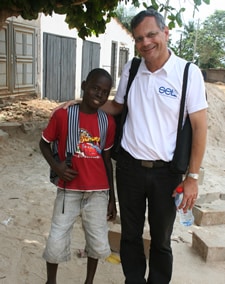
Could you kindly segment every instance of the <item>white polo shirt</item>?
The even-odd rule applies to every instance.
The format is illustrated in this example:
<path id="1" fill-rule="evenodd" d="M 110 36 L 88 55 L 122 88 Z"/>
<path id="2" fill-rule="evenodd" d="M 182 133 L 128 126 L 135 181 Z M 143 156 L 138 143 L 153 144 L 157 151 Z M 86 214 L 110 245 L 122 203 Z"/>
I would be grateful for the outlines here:
<path id="1" fill-rule="evenodd" d="M 182 91 L 183 75 L 184 69 L 187 61 L 177 57 L 171 50 L 171 55 L 169 59 L 162 68 L 152 73 L 146 67 L 143 57 L 138 72 L 131 86 L 128 96 L 128 115 L 124 126 L 124 130 L 121 144 L 124 149 L 131 154 L 134 158 L 144 160 L 158 160 L 171 161 L 175 147 L 181 96 Z M 200 70 L 195 64 L 191 64 L 189 68 L 185 108 L 185 115 L 207 108 L 207 103 L 205 93 L 205 86 L 202 74 Z M 118 88 L 115 98 L 116 102 L 123 104 L 125 95 L 131 61 L 129 61 L 124 67 Z"/>

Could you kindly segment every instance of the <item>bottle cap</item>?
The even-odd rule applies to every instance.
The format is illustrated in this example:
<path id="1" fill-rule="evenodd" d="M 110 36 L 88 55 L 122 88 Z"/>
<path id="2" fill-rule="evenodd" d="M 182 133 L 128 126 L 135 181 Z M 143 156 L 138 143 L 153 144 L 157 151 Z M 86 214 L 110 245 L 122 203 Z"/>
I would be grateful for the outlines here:
<path id="1" fill-rule="evenodd" d="M 183 192 L 183 187 L 180 186 L 176 188 L 176 192 L 180 194 L 181 193 Z"/>

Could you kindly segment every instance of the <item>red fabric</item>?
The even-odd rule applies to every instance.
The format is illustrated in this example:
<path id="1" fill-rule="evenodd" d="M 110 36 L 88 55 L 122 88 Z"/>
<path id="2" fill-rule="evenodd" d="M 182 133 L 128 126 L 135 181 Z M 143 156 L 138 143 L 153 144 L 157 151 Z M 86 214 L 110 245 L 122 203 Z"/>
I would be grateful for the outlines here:
<path id="1" fill-rule="evenodd" d="M 98 190 L 105 190 L 109 189 L 108 180 L 103 160 L 98 148 L 100 139 L 97 114 L 87 114 L 80 112 L 79 115 L 80 141 L 78 150 L 74 155 L 72 159 L 72 168 L 76 170 L 79 174 L 73 181 L 66 183 L 66 189 L 87 191 Z M 49 142 L 56 140 L 58 140 L 58 149 L 60 160 L 65 160 L 65 156 L 67 135 L 67 110 L 63 109 L 58 109 L 51 118 L 48 125 L 42 135 L 45 140 Z M 108 115 L 108 127 L 106 139 L 105 149 L 110 149 L 113 145 L 115 130 L 115 123 L 113 117 Z M 63 181 L 59 180 L 58 187 L 64 188 Z"/>

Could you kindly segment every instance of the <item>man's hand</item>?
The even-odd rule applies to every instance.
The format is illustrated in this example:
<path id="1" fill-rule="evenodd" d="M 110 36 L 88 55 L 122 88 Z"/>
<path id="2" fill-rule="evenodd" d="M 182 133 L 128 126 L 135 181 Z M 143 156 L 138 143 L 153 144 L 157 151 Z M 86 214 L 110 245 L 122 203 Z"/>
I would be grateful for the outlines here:
<path id="1" fill-rule="evenodd" d="M 186 177 L 184 181 L 177 186 L 178 188 L 179 186 L 183 188 L 183 199 L 178 209 L 183 209 L 183 210 L 185 213 L 188 209 L 191 210 L 195 204 L 198 194 L 198 182 L 192 178 L 190 177 Z M 172 195 L 174 198 L 177 193 L 176 194 L 176 189 L 175 189 Z"/>
<path id="2" fill-rule="evenodd" d="M 52 110 L 51 114 L 51 118 L 52 117 L 55 111 L 61 108 L 66 109 L 70 106 L 75 104 L 79 102 L 78 100 L 69 100 L 71 101 L 67 101 L 61 104 Z"/>

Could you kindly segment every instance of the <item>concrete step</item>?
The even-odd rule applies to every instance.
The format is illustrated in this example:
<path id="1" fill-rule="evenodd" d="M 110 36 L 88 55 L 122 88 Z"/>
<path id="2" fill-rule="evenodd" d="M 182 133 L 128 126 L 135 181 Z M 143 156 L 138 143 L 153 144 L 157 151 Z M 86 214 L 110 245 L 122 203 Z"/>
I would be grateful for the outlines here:
<path id="1" fill-rule="evenodd" d="M 9 134 L 6 132 L 0 129 L 0 141 L 4 141 L 8 139 L 9 138 Z"/>
<path id="2" fill-rule="evenodd" d="M 223 195 L 219 193 L 214 193 L 211 195 L 203 196 L 198 199 L 198 201 L 193 209 L 193 214 L 195 218 L 195 224 L 199 226 L 203 226 L 220 225 L 225 224 L 225 204 L 224 195 Z"/>
<path id="3" fill-rule="evenodd" d="M 120 249 L 121 230 L 121 225 L 119 224 L 114 224 L 110 226 L 109 234 L 108 235 L 109 239 L 110 247 L 113 252 L 119 253 Z M 143 237 L 145 254 L 147 259 L 149 258 L 149 254 L 150 240 L 149 233 L 146 231 L 144 231 Z"/>
<path id="4" fill-rule="evenodd" d="M 205 194 L 199 197 L 195 206 L 193 209 L 193 214 L 195 218 L 195 224 L 199 226 L 194 229 L 192 237 L 192 246 L 197 252 L 206 262 L 221 261 L 225 261 L 225 233 L 224 235 L 225 227 L 225 195 L 218 192 Z"/>
<path id="5" fill-rule="evenodd" d="M 192 246 L 197 252 L 206 262 L 225 261 L 225 235 L 224 233 L 225 229 L 225 225 L 220 225 L 222 226 L 216 226 L 200 227 L 196 229 L 194 229 L 192 237 Z"/>

